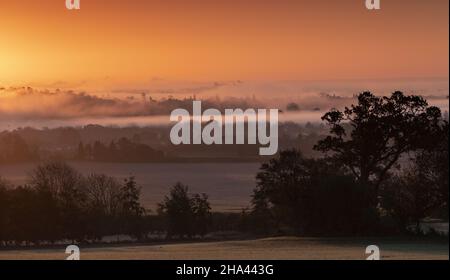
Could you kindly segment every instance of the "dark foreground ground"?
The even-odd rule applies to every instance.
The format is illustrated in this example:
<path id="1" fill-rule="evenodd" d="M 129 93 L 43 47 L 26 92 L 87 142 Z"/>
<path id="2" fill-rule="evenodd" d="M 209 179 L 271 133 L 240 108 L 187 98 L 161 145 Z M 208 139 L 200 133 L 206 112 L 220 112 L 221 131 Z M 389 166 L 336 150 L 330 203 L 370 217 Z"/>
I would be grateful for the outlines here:
<path id="1" fill-rule="evenodd" d="M 81 259 L 90 260 L 162 260 L 204 260 L 208 259 L 217 260 L 237 259 L 248 260 L 276 260 L 281 259 L 316 260 L 363 260 L 368 256 L 364 253 L 368 245 L 377 245 L 380 249 L 382 260 L 411 260 L 415 259 L 424 260 L 440 259 L 449 260 L 449 246 L 448 241 L 389 238 L 322 238 L 278 237 L 252 240 L 238 241 L 208 242 L 146 245 L 116 245 L 85 248 L 81 247 Z M 66 259 L 65 248 L 61 247 L 57 249 L 0 250 L 0 259 L 27 260 L 61 260 Z"/>

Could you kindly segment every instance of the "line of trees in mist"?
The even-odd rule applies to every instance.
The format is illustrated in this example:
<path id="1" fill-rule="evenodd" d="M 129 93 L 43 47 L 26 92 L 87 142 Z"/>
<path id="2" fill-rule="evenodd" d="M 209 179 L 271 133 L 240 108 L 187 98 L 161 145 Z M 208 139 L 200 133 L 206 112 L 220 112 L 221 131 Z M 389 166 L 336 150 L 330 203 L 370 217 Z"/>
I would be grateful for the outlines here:
<path id="1" fill-rule="evenodd" d="M 139 127 L 135 126 L 117 127 L 94 125 L 87 125 L 82 127 L 63 127 L 48 129 L 37 129 L 29 127 L 0 132 L 0 164 L 13 164 L 53 160 L 103 162 L 160 162 L 237 161 L 247 162 L 252 161 L 260 162 L 266 158 L 259 156 L 259 146 L 250 144 L 240 145 L 173 145 L 168 136 L 170 132 L 171 126 L 153 126 Z M 291 122 L 284 122 L 279 124 L 279 149 L 301 148 L 305 156 L 320 156 L 319 152 L 313 150 L 314 144 L 328 132 L 323 124 L 307 123 L 303 124 Z"/>
<path id="2" fill-rule="evenodd" d="M 150 232 L 165 233 L 168 238 L 174 236 L 184 238 L 190 238 L 194 236 L 203 236 L 207 233 L 211 215 L 211 209 L 206 194 L 188 194 L 188 187 L 179 183 L 174 186 L 170 193 L 158 207 L 158 215 L 151 215 L 142 205 L 140 201 L 140 188 L 133 177 L 128 178 L 121 182 L 112 177 L 100 174 L 92 174 L 88 176 L 83 176 L 64 162 L 50 162 L 37 166 L 29 176 L 29 185 L 15 187 L 0 178 L 0 244 L 6 245 L 41 244 L 52 244 L 59 241 L 82 242 L 97 242 L 106 236 L 126 235 L 138 240 L 145 240 Z"/>
<path id="3" fill-rule="evenodd" d="M 281 151 L 278 156 L 262 164 L 256 178 L 256 185 L 250 207 L 236 214 L 212 213 L 207 194 L 190 194 L 187 186 L 180 183 L 173 186 L 166 198 L 160 203 L 156 214 L 148 213 L 140 203 L 140 189 L 133 177 L 121 182 L 105 175 L 83 176 L 66 164 L 59 162 L 52 162 L 40 165 L 30 174 L 29 185 L 14 187 L 0 180 L 0 240 L 3 244 L 48 243 L 64 240 L 71 240 L 95 242 L 106 236 L 123 234 L 131 236 L 138 240 L 144 240 L 154 233 L 159 233 L 168 238 L 186 238 L 201 237 L 212 231 L 235 231 L 266 235 L 280 234 L 323 235 L 361 235 L 421 233 L 420 223 L 426 218 L 448 219 L 448 163 L 448 122 L 443 119 L 439 109 L 428 105 L 425 99 L 418 96 L 406 96 L 398 91 L 387 97 L 378 97 L 369 92 L 358 95 L 358 103 L 342 111 L 332 110 L 322 117 L 330 129 L 328 136 L 317 142 L 314 148 L 324 156 L 320 158 L 308 158 L 295 149 Z"/>
<path id="4" fill-rule="evenodd" d="M 54 160 L 71 160 L 84 161 L 107 162 L 156 162 L 165 160 L 165 156 L 164 152 L 154 149 L 148 145 L 132 141 L 126 137 L 122 137 L 116 141 L 113 140 L 106 144 L 100 141 L 95 141 L 91 144 L 89 143 L 85 144 L 80 141 L 77 146 L 76 150 L 65 147 L 61 148 L 54 148 L 53 153 L 49 156 Z M 42 160 L 43 156 L 38 147 L 32 147 L 17 133 L 0 133 L 0 164 L 31 162 Z"/>
<path id="5" fill-rule="evenodd" d="M 266 158 L 259 156 L 259 146 L 250 144 L 238 145 L 172 145 L 168 136 L 171 127 L 107 127 L 92 125 L 82 127 L 71 127 L 48 129 L 21 128 L 11 131 L 0 132 L 0 164 L 12 164 L 53 160 L 103 162 L 181 162 L 214 161 L 219 162 L 223 161 L 260 162 Z M 310 123 L 302 124 L 289 122 L 279 124 L 279 145 L 281 149 L 301 148 L 304 155 L 318 157 L 320 153 L 312 149 L 316 142 L 322 138 L 327 132 L 323 125 Z"/>
<path id="6" fill-rule="evenodd" d="M 107 145 L 106 145 L 99 141 L 95 141 L 93 145 L 89 144 L 79 143 L 77 152 L 75 156 L 75 160 L 81 160 L 107 162 L 137 162 L 160 161 L 165 158 L 164 152 L 156 150 L 145 144 L 137 143 L 132 141 L 127 138 L 121 138 L 117 141 L 112 141 Z"/>
<path id="7" fill-rule="evenodd" d="M 25 141 L 21 136 L 15 133 L 0 133 L 0 163 L 10 163 L 21 162 L 34 161 L 39 159 L 39 156 L 36 150 L 31 148 Z"/>

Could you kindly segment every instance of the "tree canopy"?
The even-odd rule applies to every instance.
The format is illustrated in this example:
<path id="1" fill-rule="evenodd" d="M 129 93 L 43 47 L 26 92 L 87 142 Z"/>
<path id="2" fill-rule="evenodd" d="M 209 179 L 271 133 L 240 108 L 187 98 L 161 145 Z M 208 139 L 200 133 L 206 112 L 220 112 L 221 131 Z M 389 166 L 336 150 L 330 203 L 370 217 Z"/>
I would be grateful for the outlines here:
<path id="1" fill-rule="evenodd" d="M 331 110 L 321 118 L 330 126 L 330 135 L 317 143 L 314 149 L 327 153 L 329 158 L 344 165 L 363 184 L 372 183 L 377 194 L 380 183 L 404 153 L 415 151 L 426 148 L 433 144 L 433 138 L 440 129 L 442 118 L 440 109 L 429 105 L 423 97 L 412 95 L 406 97 L 400 90 L 387 97 L 378 97 L 369 92 L 364 92 L 358 95 L 358 103 L 345 108 L 343 112 L 336 110 Z"/>

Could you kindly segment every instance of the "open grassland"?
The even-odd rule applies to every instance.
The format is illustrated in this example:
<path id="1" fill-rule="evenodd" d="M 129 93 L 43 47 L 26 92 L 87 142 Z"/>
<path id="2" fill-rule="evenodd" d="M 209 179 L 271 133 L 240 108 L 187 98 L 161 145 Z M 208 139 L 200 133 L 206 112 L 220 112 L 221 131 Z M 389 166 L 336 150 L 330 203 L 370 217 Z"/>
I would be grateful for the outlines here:
<path id="1" fill-rule="evenodd" d="M 278 237 L 254 240 L 186 243 L 135 245 L 116 245 L 93 247 L 81 247 L 81 259 L 86 260 L 188 260 L 204 260 L 208 259 L 219 260 L 237 259 L 248 260 L 276 260 L 280 259 L 315 260 L 362 260 L 366 258 L 365 249 L 368 245 L 379 245 L 382 260 L 414 260 L 449 259 L 449 249 L 448 242 L 442 241 L 428 241 L 391 238 L 312 238 Z M 65 259 L 64 248 L 41 249 L 7 250 L 0 250 L 0 259 L 39 260 L 45 260 L 52 259 L 61 260 Z"/>

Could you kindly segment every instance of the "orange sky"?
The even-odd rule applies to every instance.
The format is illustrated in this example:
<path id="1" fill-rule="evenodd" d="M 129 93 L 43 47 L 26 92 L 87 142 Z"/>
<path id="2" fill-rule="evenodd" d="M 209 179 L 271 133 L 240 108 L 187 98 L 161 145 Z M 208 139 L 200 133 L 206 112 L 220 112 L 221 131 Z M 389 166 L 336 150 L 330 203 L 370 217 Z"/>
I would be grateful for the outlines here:
<path id="1" fill-rule="evenodd" d="M 203 1 L 191 0 L 81 0 L 81 11 L 69 11 L 65 9 L 65 0 L 0 0 L 0 83 L 18 83 L 95 80 L 110 77 L 128 82 L 149 80 L 153 77 L 183 80 L 266 80 L 312 80 L 417 77 L 448 77 L 449 33 L 449 0 L 382 0 L 382 11 L 366 11 L 363 0 L 311 0 L 307 1 L 261 0 L 207 0 Z"/>

